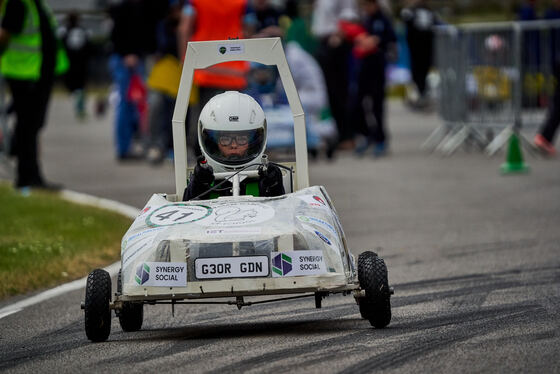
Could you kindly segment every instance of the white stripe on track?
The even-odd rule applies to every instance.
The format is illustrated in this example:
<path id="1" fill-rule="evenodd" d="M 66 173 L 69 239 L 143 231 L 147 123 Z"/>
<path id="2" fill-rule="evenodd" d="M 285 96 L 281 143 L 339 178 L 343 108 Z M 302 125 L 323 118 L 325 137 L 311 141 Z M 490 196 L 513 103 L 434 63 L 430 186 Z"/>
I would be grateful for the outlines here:
<path id="1" fill-rule="evenodd" d="M 140 209 L 115 201 L 107 199 L 101 198 L 86 194 L 68 190 L 64 190 L 60 193 L 60 197 L 64 199 L 75 203 L 93 206 L 98 208 L 105 209 L 118 213 L 119 213 L 132 219 L 136 218 L 140 212 Z"/>
<path id="2" fill-rule="evenodd" d="M 58 286 L 0 309 L 0 319 L 23 310 L 25 308 L 55 297 L 59 296 L 65 293 L 84 288 L 87 280 L 87 275 L 86 277 Z M 115 201 L 110 200 L 68 190 L 64 190 L 59 194 L 63 199 L 80 204 L 88 205 L 116 212 L 133 219 L 138 215 L 140 209 Z M 120 262 L 116 262 L 105 268 L 112 277 L 117 274 L 120 267 Z"/>

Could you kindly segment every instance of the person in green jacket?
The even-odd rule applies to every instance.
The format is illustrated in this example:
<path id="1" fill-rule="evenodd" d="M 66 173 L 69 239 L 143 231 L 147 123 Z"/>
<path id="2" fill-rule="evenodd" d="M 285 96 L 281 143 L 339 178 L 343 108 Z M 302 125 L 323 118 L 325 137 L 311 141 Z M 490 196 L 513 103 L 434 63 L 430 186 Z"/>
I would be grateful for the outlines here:
<path id="1" fill-rule="evenodd" d="M 30 187 L 48 189 L 59 189 L 60 186 L 46 182 L 41 172 L 38 154 L 38 134 L 44 123 L 49 99 L 55 76 L 64 73 L 68 68 L 68 60 L 62 46 L 55 33 L 56 23 L 51 11 L 43 0 L 0 0 L 0 73 L 9 85 L 17 120 L 11 143 L 10 152 L 17 158 L 17 172 L 15 184 L 16 188 Z"/>

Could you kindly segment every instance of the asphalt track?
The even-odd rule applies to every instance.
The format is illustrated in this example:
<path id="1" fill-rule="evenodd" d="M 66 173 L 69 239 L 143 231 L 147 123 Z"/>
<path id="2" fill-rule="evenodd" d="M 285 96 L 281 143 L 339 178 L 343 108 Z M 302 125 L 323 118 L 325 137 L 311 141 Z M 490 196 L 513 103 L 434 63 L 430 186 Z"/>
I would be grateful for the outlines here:
<path id="1" fill-rule="evenodd" d="M 310 164 L 311 183 L 324 185 L 335 202 L 353 253 L 375 248 L 388 264 L 390 284 L 395 288 L 392 322 L 387 329 L 377 330 L 361 319 L 352 297 L 332 296 L 324 300 L 322 309 L 315 309 L 313 298 L 250 306 L 239 311 L 233 306 L 178 305 L 173 318 L 169 306 L 146 306 L 143 331 L 124 334 L 114 317 L 109 341 L 92 345 L 85 337 L 80 303 L 84 295 L 83 289 L 60 296 L 0 319 L 0 372 L 240 372 L 291 372 L 352 373 L 380 371 L 406 373 L 427 372 L 519 372 L 560 372 L 560 161 L 526 157 L 533 170 L 527 175 L 501 177 L 498 172 L 504 154 L 490 159 L 478 152 L 462 150 L 448 159 L 421 152 L 418 146 L 439 123 L 436 116 L 410 113 L 398 103 L 390 103 L 388 118 L 393 138 L 392 156 L 382 160 L 358 159 L 344 153 L 333 163 L 321 161 Z M 42 148 L 46 175 L 54 181 L 63 182 L 67 188 L 141 207 L 152 192 L 172 192 L 174 187 L 172 165 L 155 168 L 142 164 L 116 164 L 111 145 L 111 126 L 108 120 L 77 123 L 72 118 L 70 104 L 58 99 L 53 102 Z M 19 297 L 0 303 L 0 308 L 23 298 Z"/>

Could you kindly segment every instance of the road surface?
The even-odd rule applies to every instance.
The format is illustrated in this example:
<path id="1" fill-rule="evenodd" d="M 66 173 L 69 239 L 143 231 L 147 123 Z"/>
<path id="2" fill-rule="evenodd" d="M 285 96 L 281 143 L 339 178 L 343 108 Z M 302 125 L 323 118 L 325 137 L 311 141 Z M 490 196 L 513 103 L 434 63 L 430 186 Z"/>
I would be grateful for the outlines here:
<path id="1" fill-rule="evenodd" d="M 79 305 L 85 294 L 82 288 L 0 319 L 0 372 L 76 372 L 80 371 L 128 372 L 287 372 L 354 373 L 380 371 L 404 373 L 429 372 L 560 372 L 560 161 L 527 157 L 532 169 L 529 175 L 500 176 L 498 172 L 504 154 L 490 159 L 478 152 L 460 151 L 447 159 L 421 151 L 418 146 L 440 122 L 435 114 L 412 114 L 397 102 L 390 102 L 387 116 L 392 135 L 392 154 L 385 159 L 357 158 L 341 153 L 335 162 L 318 161 L 310 164 L 310 183 L 325 186 L 335 203 L 354 255 L 373 248 L 387 261 L 390 283 L 395 289 L 392 324 L 378 331 L 361 318 L 352 296 L 331 296 L 324 300 L 322 309 L 315 309 L 313 298 L 245 307 L 196 305 L 178 306 L 172 318 L 170 306 L 146 306 L 142 332 L 123 333 L 116 318 L 112 318 L 112 332 L 108 342 L 93 344 L 85 338 L 83 312 Z M 156 168 L 143 164 L 116 164 L 111 141 L 112 129 L 109 119 L 77 123 L 72 117 L 70 104 L 58 97 L 51 105 L 49 124 L 43 136 L 43 161 L 47 179 L 64 183 L 67 188 L 123 202 L 141 208 L 153 192 L 174 192 L 172 163 Z M 22 297 L 0 302 L 1 308 Z"/>

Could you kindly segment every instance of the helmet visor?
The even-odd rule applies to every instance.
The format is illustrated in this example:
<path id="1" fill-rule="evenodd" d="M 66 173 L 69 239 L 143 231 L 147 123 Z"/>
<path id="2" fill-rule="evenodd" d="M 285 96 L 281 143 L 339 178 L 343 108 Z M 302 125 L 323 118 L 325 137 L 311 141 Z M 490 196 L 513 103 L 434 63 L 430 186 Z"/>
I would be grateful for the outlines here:
<path id="1" fill-rule="evenodd" d="M 264 146 L 264 128 L 239 131 L 225 131 L 204 129 L 201 134 L 202 146 L 206 154 L 215 161 L 224 165 L 233 166 L 243 165 L 253 160 L 261 154 Z"/>

